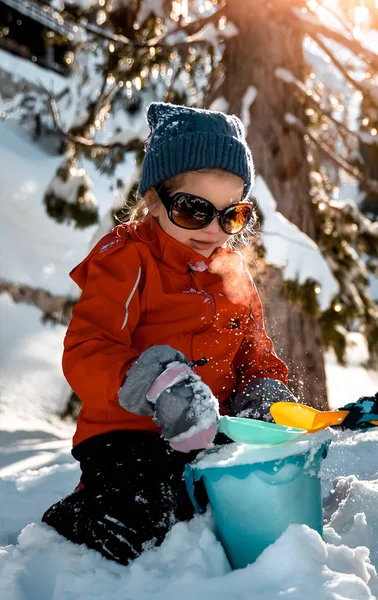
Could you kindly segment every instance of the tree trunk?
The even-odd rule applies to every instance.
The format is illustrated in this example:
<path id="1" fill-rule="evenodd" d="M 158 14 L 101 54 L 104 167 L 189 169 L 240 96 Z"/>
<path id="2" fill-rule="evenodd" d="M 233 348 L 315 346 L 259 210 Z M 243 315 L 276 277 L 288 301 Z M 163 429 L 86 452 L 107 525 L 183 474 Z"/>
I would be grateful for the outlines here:
<path id="1" fill-rule="evenodd" d="M 278 3 L 261 0 L 229 0 L 225 9 L 228 18 L 235 24 L 239 31 L 238 35 L 228 40 L 224 56 L 225 78 L 221 93 L 229 103 L 229 112 L 241 115 L 243 96 L 250 85 L 257 89 L 257 96 L 250 108 L 250 123 L 247 133 L 247 139 L 253 151 L 256 173 L 262 175 L 277 201 L 279 211 L 312 239 L 315 235 L 314 209 L 309 193 L 309 171 L 303 137 L 285 124 L 284 113 L 291 113 L 303 120 L 303 108 L 288 85 L 276 77 L 275 70 L 279 67 L 288 69 L 300 80 L 304 81 L 307 67 L 302 50 L 303 35 L 290 25 L 290 8 L 294 0 L 282 0 Z M 305 313 L 298 304 L 289 304 L 281 297 L 282 275 L 277 270 L 269 267 L 264 270 L 263 298 L 265 305 L 267 328 L 275 343 L 276 351 L 288 363 L 290 374 L 290 386 L 302 401 L 322 409 L 327 407 L 325 372 L 323 354 L 322 333 L 318 320 Z"/>

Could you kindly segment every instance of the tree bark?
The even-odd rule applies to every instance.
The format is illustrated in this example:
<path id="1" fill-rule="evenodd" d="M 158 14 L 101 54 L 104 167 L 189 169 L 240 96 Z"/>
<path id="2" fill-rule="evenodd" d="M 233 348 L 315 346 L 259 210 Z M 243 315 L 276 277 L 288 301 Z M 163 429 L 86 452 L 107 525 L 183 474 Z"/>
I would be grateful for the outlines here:
<path id="1" fill-rule="evenodd" d="M 309 169 L 306 157 L 307 152 L 302 134 L 286 126 L 284 116 L 290 112 L 303 121 L 303 106 L 294 94 L 291 87 L 276 77 L 275 70 L 280 67 L 287 69 L 304 82 L 307 66 L 302 52 L 303 34 L 291 25 L 290 7 L 294 4 L 294 0 L 281 0 L 277 3 L 264 0 L 228 0 L 225 11 L 229 20 L 235 24 L 239 31 L 238 35 L 227 40 L 224 57 L 225 79 L 221 92 L 229 104 L 229 113 L 242 114 L 242 98 L 249 86 L 255 86 L 258 95 L 250 108 L 250 123 L 247 133 L 247 140 L 252 149 L 257 174 L 262 175 L 277 201 L 278 210 L 311 238 L 315 237 L 314 208 L 310 198 Z M 265 303 L 267 329 L 274 341 L 277 352 L 289 366 L 290 376 L 290 386 L 302 401 L 322 409 L 327 407 L 325 374 L 321 328 L 317 319 L 309 316 L 298 304 L 289 304 L 281 297 L 282 275 L 275 269 L 266 266 L 263 276 L 262 293 Z"/>

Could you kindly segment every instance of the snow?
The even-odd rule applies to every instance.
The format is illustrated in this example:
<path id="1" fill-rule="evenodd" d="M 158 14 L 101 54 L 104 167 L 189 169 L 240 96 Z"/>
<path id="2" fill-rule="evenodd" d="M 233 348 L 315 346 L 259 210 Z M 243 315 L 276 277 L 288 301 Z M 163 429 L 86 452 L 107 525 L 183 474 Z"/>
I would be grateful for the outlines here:
<path id="1" fill-rule="evenodd" d="M 192 35 L 185 38 L 186 43 L 194 43 L 200 41 L 204 41 L 209 43 L 213 45 L 213 46 L 217 46 L 220 40 L 221 39 L 233 37 L 238 34 L 238 30 L 236 26 L 231 22 L 227 21 L 223 29 L 219 29 L 214 23 L 208 23 L 200 30 L 196 33 Z M 177 41 L 176 37 L 172 36 L 169 36 L 169 42 L 172 43 Z"/>
<path id="2" fill-rule="evenodd" d="M 0 454 L 0 597 L 9 600 L 171 600 L 245 599 L 274 600 L 281 598 L 296 600 L 372 600 L 378 593 L 378 493 L 377 486 L 378 440 L 377 431 L 361 433 L 338 432 L 333 435 L 328 457 L 323 464 L 323 482 L 325 526 L 324 539 L 304 525 L 293 525 L 251 565 L 239 571 L 231 571 L 223 549 L 214 534 L 214 526 L 210 512 L 187 523 L 176 524 L 160 547 L 148 549 L 128 567 L 121 566 L 82 546 L 74 545 L 40 522 L 44 510 L 74 489 L 79 479 L 79 467 L 70 454 L 74 425 L 55 416 L 63 408 L 68 392 L 60 367 L 64 328 L 41 325 L 39 311 L 31 306 L 15 305 L 5 294 L 1 299 L 2 380 Z M 47 288 L 56 294 L 70 290 L 68 272 L 86 253 L 96 233 L 95 226 L 81 233 L 71 227 L 58 225 L 46 216 L 42 203 L 43 193 L 62 157 L 47 155 L 12 122 L 1 124 L 0 160 L 3 166 L 1 197 L 3 213 L 1 251 L 3 277 Z M 351 334 L 347 367 L 338 367 L 332 353 L 327 353 L 327 377 L 331 406 L 337 406 L 375 392 L 378 386 L 378 375 L 361 367 L 367 356 L 361 333 Z M 107 216 L 114 199 L 107 180 L 89 167 L 94 192 L 99 201 L 100 217 Z M 290 232 L 290 242 L 276 238 L 289 259 L 292 240 L 299 240 L 309 254 L 318 252 L 287 222 L 279 230 Z M 275 211 L 267 190 L 263 186 L 267 225 L 286 222 Z M 125 173 L 133 173 L 136 166 L 128 163 Z M 269 244 L 269 233 L 263 240 Z"/>
<path id="3" fill-rule="evenodd" d="M 57 176 L 53 178 L 46 190 L 46 194 L 51 194 L 69 203 L 75 204 L 77 203 L 80 189 L 85 191 L 80 195 L 82 196 L 81 201 L 85 210 L 91 211 L 95 211 L 98 206 L 97 200 L 92 192 L 92 183 L 85 170 L 83 169 L 70 168 L 65 182 L 61 177 Z M 67 161 L 63 160 L 63 165 L 65 165 Z"/>
<path id="4" fill-rule="evenodd" d="M 291 72 L 284 68 L 277 68 L 276 67 L 275 72 L 276 77 L 287 83 L 295 83 L 298 81 L 296 77 Z"/>
<path id="5" fill-rule="evenodd" d="M 13 55 L 1 49 L 0 50 L 0 59 L 1 69 L 2 69 L 12 75 L 12 80 L 15 82 L 27 79 L 27 80 L 35 83 L 35 85 L 41 86 L 57 95 L 65 89 L 68 85 L 68 79 L 59 74 L 40 67 L 32 62 L 28 59 L 24 59 Z"/>
<path id="6" fill-rule="evenodd" d="M 317 245 L 297 227 L 276 210 L 277 204 L 263 178 L 259 174 L 252 192 L 257 198 L 258 204 L 263 216 L 262 238 L 266 252 L 265 258 L 266 262 L 282 269 L 284 280 L 296 280 L 302 284 L 309 280 L 314 280 L 318 282 L 320 287 L 320 292 L 317 297 L 321 311 L 329 307 L 339 288 L 338 283 Z"/>
<path id="7" fill-rule="evenodd" d="M 0 266 L 3 279 L 47 289 L 52 293 L 77 295 L 77 288 L 69 280 L 69 271 L 85 257 L 96 228 L 91 227 L 83 231 L 58 224 L 47 216 L 42 201 L 44 193 L 61 160 L 60 156 L 49 155 L 36 145 L 18 125 L 9 120 L 0 125 L 1 136 L 0 157 L 6 176 L 1 178 L 0 189 L 2 206 Z M 62 346 L 65 329 L 61 326 L 42 326 L 40 312 L 34 307 L 14 304 L 7 295 L 0 295 L 1 323 L 1 390 L 0 418 L 2 429 L 11 430 L 28 430 L 33 429 L 50 431 L 56 420 L 55 413 L 63 410 L 70 390 L 62 377 L 60 367 Z M 109 183 L 105 176 L 101 178 L 89 162 L 87 166 L 93 185 L 93 189 L 100 202 L 100 216 L 108 210 L 113 198 L 109 190 Z M 29 411 L 25 409 L 24 398 L 34 407 L 34 423 L 29 423 Z M 67 435 L 67 427 L 63 423 L 59 427 L 63 435 Z"/>
<path id="8" fill-rule="evenodd" d="M 373 480 L 378 462 L 377 436 L 371 433 L 338 433 L 324 464 L 323 475 L 326 484 L 338 475 L 334 493 L 327 496 L 325 514 L 332 513 L 325 527 L 324 538 L 304 525 L 293 525 L 250 566 L 232 573 L 220 544 L 214 535 L 211 515 L 197 516 L 190 522 L 175 525 L 160 548 L 148 549 L 127 568 L 108 561 L 95 552 L 68 542 L 48 527 L 38 522 L 44 509 L 74 487 L 78 479 L 78 469 L 68 454 L 69 442 L 54 449 L 54 442 L 32 440 L 23 442 L 15 436 L 12 445 L 18 444 L 19 452 L 47 453 L 50 465 L 25 469 L 16 462 L 12 469 L 12 456 L 3 448 L 3 456 L 9 463 L 7 474 L 1 478 L 0 489 L 8 504 L 2 507 L 1 540 L 4 545 L 0 554 L 0 594 L 8 600 L 59 600 L 96 598 L 100 600 L 131 598 L 160 600 L 179 597 L 185 600 L 216 598 L 243 600 L 247 597 L 272 600 L 282 596 L 295 600 L 373 600 L 378 591 L 378 579 L 370 558 L 377 564 L 378 528 L 377 484 Z"/>
<path id="9" fill-rule="evenodd" d="M 165 0 L 144 0 L 140 5 L 137 22 L 140 26 L 147 19 L 152 12 L 157 17 L 164 18 L 165 14 Z"/>
<path id="10" fill-rule="evenodd" d="M 241 106 L 241 117 L 245 130 L 245 134 L 247 137 L 248 130 L 250 123 L 250 117 L 251 119 L 250 110 L 251 106 L 255 100 L 257 95 L 257 89 L 253 86 L 249 85 L 247 89 L 243 96 Z"/>
<path id="11" fill-rule="evenodd" d="M 376 393 L 378 389 L 378 371 L 370 369 L 361 369 L 361 365 L 365 364 L 369 358 L 369 354 L 365 340 L 361 334 L 356 332 L 352 332 L 347 335 L 347 366 L 344 367 L 338 364 L 333 350 L 329 350 L 326 355 L 326 367 L 328 392 L 331 407 L 336 408 L 351 402 L 355 402 L 357 395 L 364 395 L 368 396 Z"/>
<path id="12" fill-rule="evenodd" d="M 206 452 L 197 457 L 196 465 L 199 469 L 210 468 L 224 468 L 283 459 L 293 455 L 316 451 L 322 444 L 328 442 L 332 439 L 333 432 L 328 430 L 318 432 L 310 436 L 306 434 L 301 434 L 299 438 L 278 444 L 273 445 L 247 444 L 239 444 L 235 443 L 224 446 L 215 452 L 206 454 Z"/>
<path id="13" fill-rule="evenodd" d="M 35 286 L 46 287 L 53 293 L 66 293 L 69 282 L 68 272 L 87 254 L 88 245 L 95 228 L 91 227 L 81 233 L 73 228 L 60 225 L 48 217 L 42 203 L 43 196 L 53 175 L 56 171 L 61 160 L 60 156 L 49 155 L 40 148 L 11 120 L 0 125 L 1 132 L 0 163 L 6 166 L 6 177 L 2 178 L 0 190 L 2 201 L 1 245 L 2 244 L 1 260 L 2 277 Z M 93 183 L 94 194 L 99 198 L 111 197 L 109 190 L 109 182 L 104 177 L 100 178 L 92 164 L 88 163 L 87 170 Z"/>
<path id="14" fill-rule="evenodd" d="M 198 261 L 197 263 L 193 264 L 189 264 L 189 267 L 194 271 L 202 272 L 208 269 L 208 265 L 203 261 Z"/>
<path id="15" fill-rule="evenodd" d="M 222 96 L 223 97 L 216 98 L 211 104 L 209 108 L 211 110 L 227 113 L 229 108 L 229 102 Z"/>
<path id="16" fill-rule="evenodd" d="M 306 61 L 313 69 L 316 73 L 317 77 L 330 91 L 330 93 L 339 94 L 345 94 L 345 104 L 350 98 L 350 90 L 345 80 L 339 71 L 331 64 L 328 56 L 318 47 L 314 41 L 309 38 L 304 42 L 304 54 Z M 337 55 L 342 52 L 338 46 L 338 51 Z"/>

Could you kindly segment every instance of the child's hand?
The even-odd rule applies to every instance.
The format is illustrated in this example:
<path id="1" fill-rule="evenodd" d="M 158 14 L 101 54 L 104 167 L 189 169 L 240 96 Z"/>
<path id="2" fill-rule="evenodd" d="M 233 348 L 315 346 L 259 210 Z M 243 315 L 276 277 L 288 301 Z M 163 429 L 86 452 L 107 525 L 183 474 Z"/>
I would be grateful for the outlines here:
<path id="1" fill-rule="evenodd" d="M 283 382 L 270 378 L 258 378 L 247 383 L 242 391 L 237 393 L 231 405 L 231 414 L 235 416 L 248 418 L 273 422 L 269 409 L 276 402 L 298 402 L 297 398 L 290 391 Z"/>
<path id="2" fill-rule="evenodd" d="M 162 434 L 170 443 L 173 449 L 184 452 L 209 447 L 216 434 L 219 415 L 218 403 L 210 389 L 188 366 L 186 370 L 186 377 L 164 390 L 156 400 L 155 420 L 162 429 Z M 179 371 L 180 366 L 173 366 L 173 371 L 176 367 Z"/>
<path id="3" fill-rule="evenodd" d="M 378 391 L 375 396 L 369 397 L 363 397 L 354 403 L 350 403 L 339 409 L 340 410 L 347 410 L 349 413 L 340 425 L 336 426 L 342 429 L 349 429 L 353 430 L 362 429 L 367 429 L 374 426 L 370 421 L 378 421 Z"/>
<path id="4" fill-rule="evenodd" d="M 124 384 L 119 393 L 119 399 L 121 406 L 133 413 L 144 415 L 153 415 L 157 423 L 162 429 L 162 434 L 171 444 L 174 449 L 185 452 L 196 449 L 208 447 L 215 437 L 219 415 L 218 403 L 210 389 L 190 367 L 188 361 L 182 353 L 166 345 L 152 347 L 144 352 L 129 370 Z"/>

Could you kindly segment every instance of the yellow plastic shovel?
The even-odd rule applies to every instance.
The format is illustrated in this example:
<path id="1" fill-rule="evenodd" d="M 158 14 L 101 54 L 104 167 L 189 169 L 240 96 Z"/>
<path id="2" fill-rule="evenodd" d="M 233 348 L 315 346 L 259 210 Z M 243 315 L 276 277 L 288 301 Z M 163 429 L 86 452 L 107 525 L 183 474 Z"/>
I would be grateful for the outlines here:
<path id="1" fill-rule="evenodd" d="M 293 402 L 277 402 L 270 407 L 270 412 L 276 424 L 290 426 L 306 430 L 311 433 L 328 427 L 333 425 L 337 425 L 343 422 L 343 421 L 350 412 L 346 410 L 334 411 L 320 411 L 305 405 Z M 378 425 L 378 421 L 371 421 L 374 425 Z"/>

